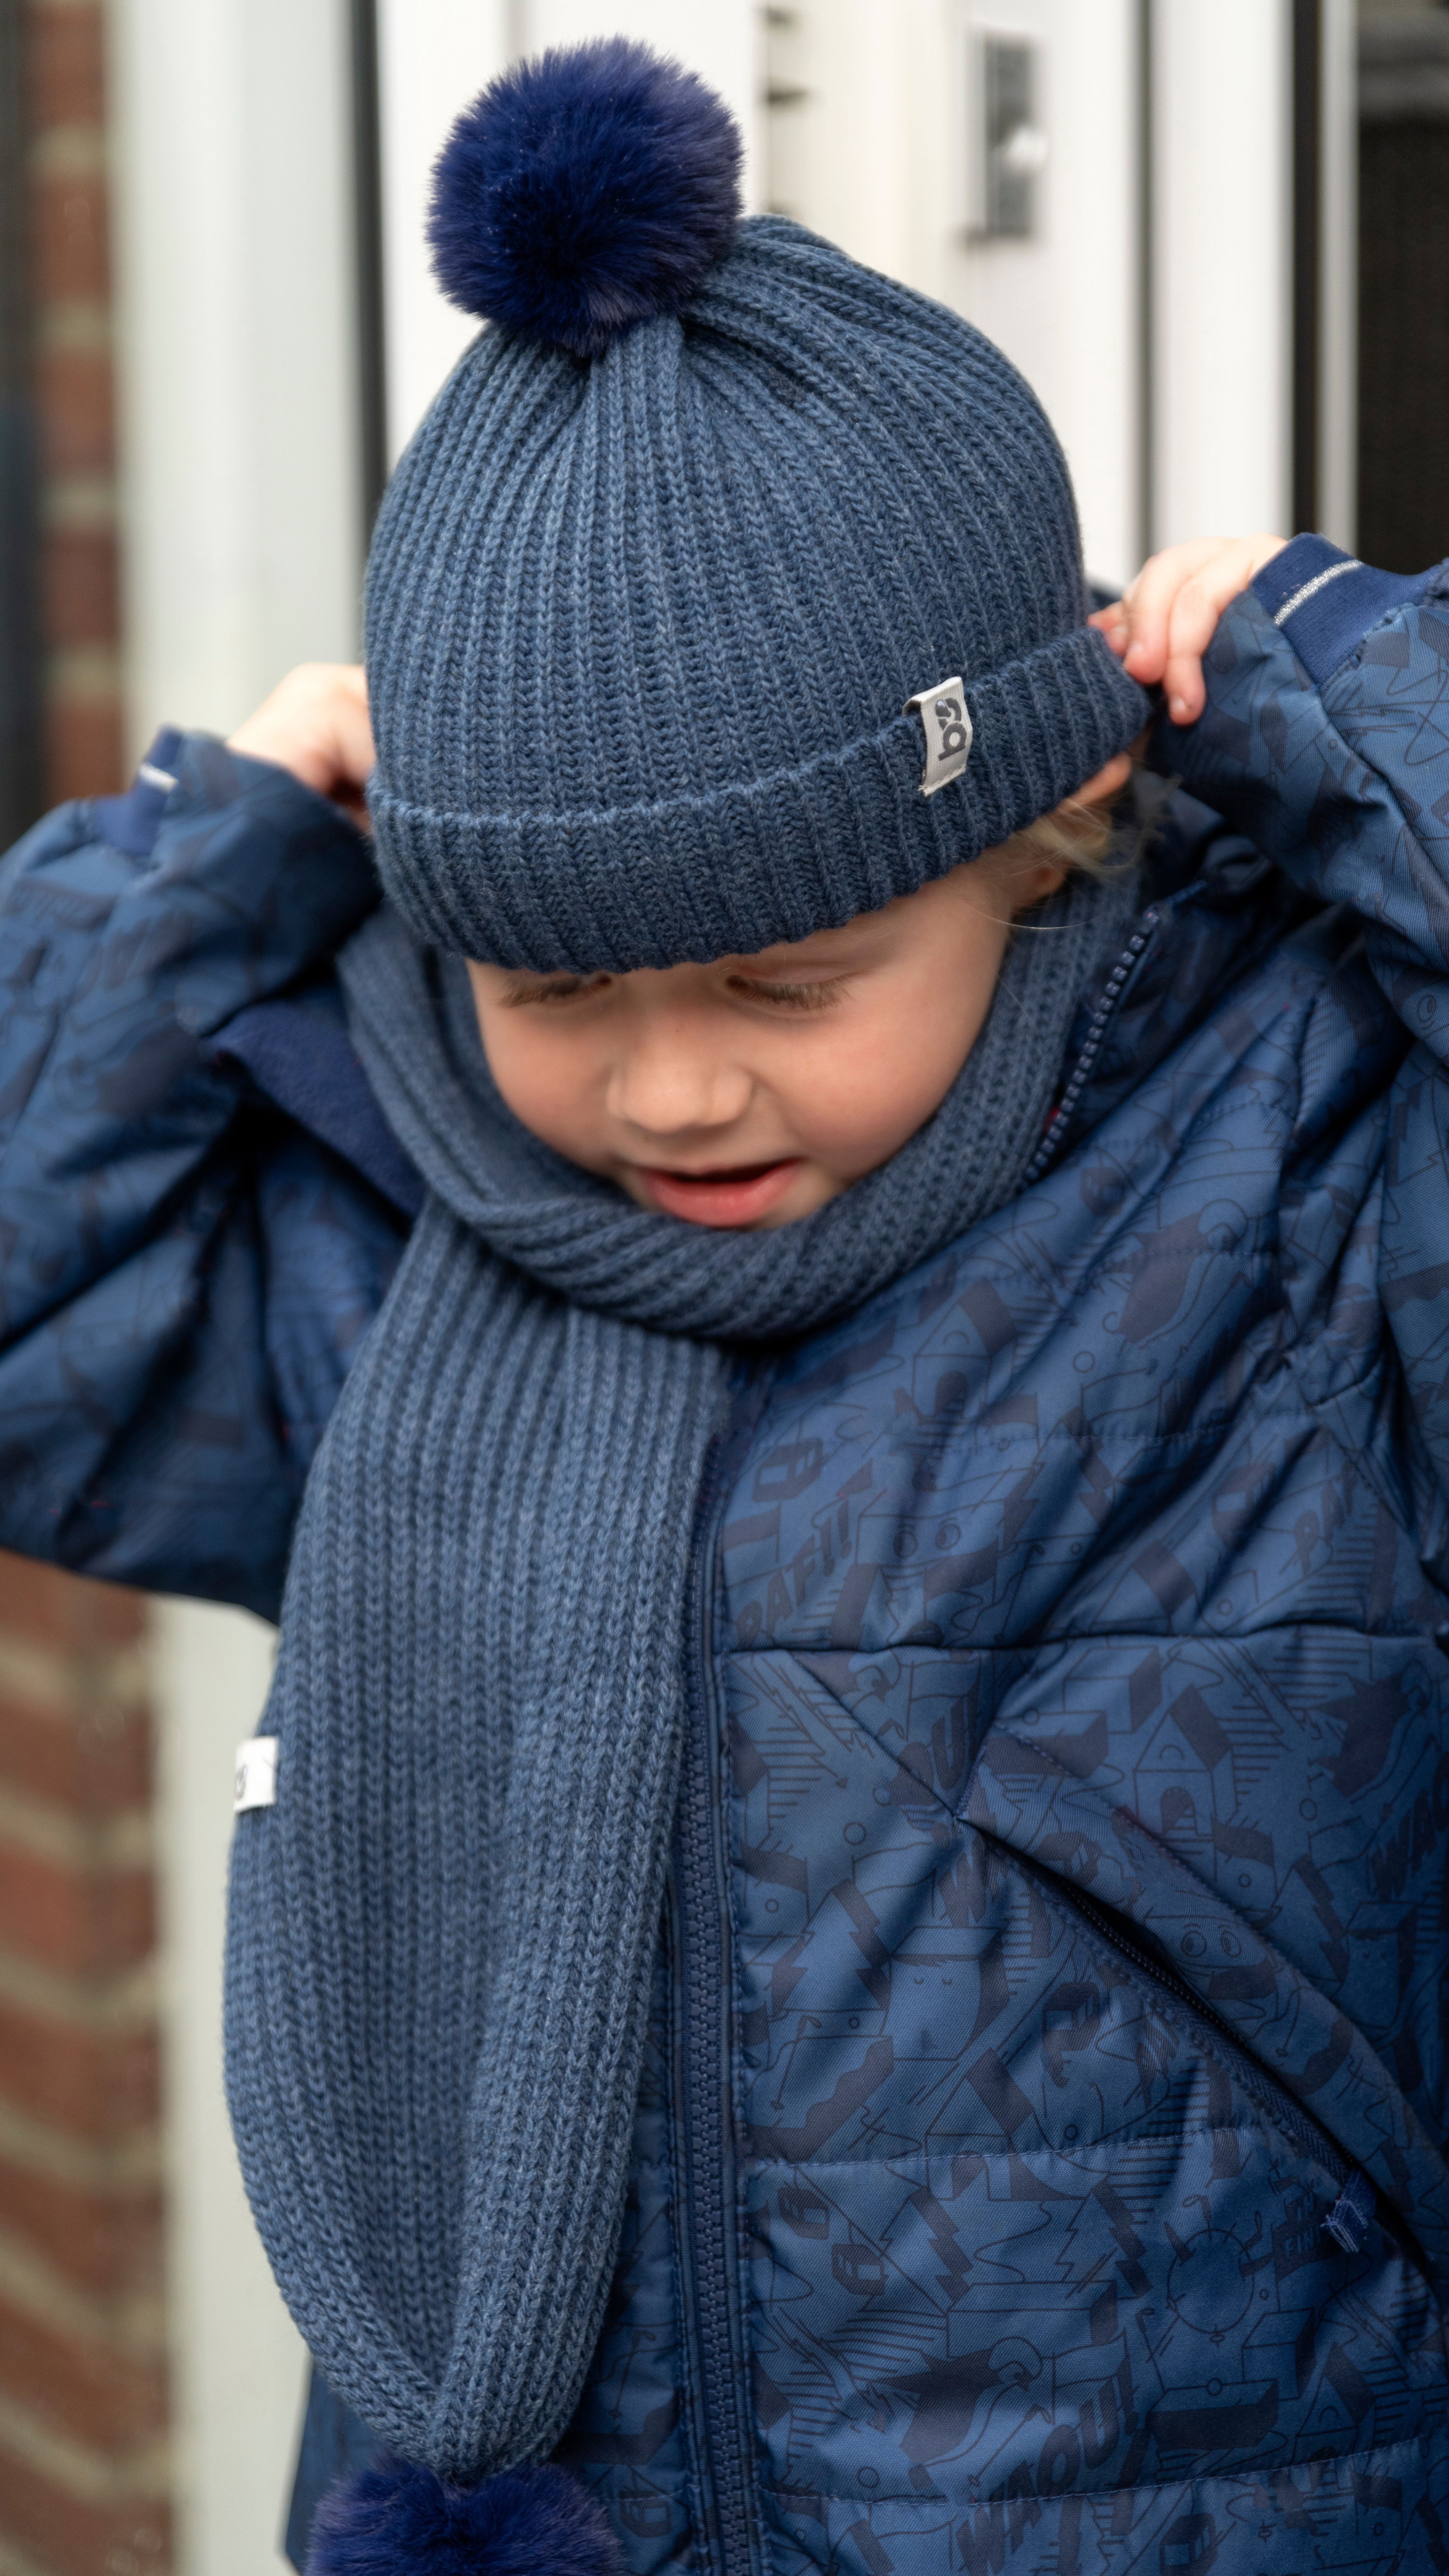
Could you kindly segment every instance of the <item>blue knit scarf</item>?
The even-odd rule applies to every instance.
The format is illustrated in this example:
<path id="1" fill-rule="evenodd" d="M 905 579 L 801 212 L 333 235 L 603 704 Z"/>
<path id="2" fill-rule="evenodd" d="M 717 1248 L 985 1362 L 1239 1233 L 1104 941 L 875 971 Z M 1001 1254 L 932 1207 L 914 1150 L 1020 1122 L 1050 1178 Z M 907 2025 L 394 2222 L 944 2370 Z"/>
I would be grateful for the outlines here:
<path id="1" fill-rule="evenodd" d="M 304 1496 L 265 1731 L 280 1737 L 277 1804 L 239 1818 L 233 1861 L 226 2028 L 230 2105 L 251 2202 L 281 2289 L 328 2381 L 390 2450 L 461 2483 L 549 2455 L 574 2411 L 599 2329 L 618 2236 L 679 1761 L 683 1598 L 702 1468 L 725 1401 L 733 1349 L 776 1343 L 839 1318 L 1009 1200 L 1038 1146 L 1076 1000 L 1105 941 L 1119 939 L 1129 888 L 1068 887 L 1013 945 L 982 1036 L 942 1108 L 888 1164 L 800 1224 L 736 1236 L 649 1214 L 536 1141 L 505 1110 L 488 1077 L 461 962 L 419 948 L 386 912 L 358 933 L 342 963 L 355 1044 L 429 1194 L 389 1295 L 341 1396 Z"/>

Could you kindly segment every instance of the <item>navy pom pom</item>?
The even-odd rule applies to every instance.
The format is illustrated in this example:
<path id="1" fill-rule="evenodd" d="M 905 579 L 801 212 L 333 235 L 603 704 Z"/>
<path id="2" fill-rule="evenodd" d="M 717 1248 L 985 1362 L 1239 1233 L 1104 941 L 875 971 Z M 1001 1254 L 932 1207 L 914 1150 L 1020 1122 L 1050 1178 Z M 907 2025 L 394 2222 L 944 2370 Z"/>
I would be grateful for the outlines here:
<path id="1" fill-rule="evenodd" d="M 608 2525 L 587 2490 L 554 2464 L 499 2475 L 468 2491 L 445 2486 L 428 2467 L 393 2460 L 365 2470 L 326 2497 L 316 2516 L 307 2558 L 307 2576 L 618 2576 L 622 2558 Z"/>
<path id="2" fill-rule="evenodd" d="M 620 334 L 650 318 L 679 312 L 706 270 L 728 253 L 739 216 L 739 133 L 723 103 L 696 76 L 627 39 L 607 38 L 526 61 L 503 74 L 460 116 L 435 166 L 428 232 L 436 277 L 449 299 L 513 335 L 595 358 Z"/>

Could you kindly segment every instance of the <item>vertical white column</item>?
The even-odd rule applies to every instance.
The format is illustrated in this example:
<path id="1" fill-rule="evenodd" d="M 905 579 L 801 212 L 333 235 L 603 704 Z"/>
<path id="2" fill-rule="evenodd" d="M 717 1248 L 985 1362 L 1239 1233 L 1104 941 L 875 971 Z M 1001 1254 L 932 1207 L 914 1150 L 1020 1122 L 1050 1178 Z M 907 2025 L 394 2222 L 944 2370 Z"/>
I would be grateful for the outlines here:
<path id="1" fill-rule="evenodd" d="M 1154 281 L 1155 543 L 1161 547 L 1195 535 L 1276 530 L 1287 535 L 1291 500 L 1291 14 L 1286 0 L 1154 0 Z"/>
<path id="2" fill-rule="evenodd" d="M 1135 570 L 1140 546 L 1140 340 L 1139 74 L 1135 0 L 969 0 L 966 27 L 1028 37 L 1035 47 L 1039 86 L 1036 114 L 1048 152 L 1037 189 L 1038 228 L 1027 241 L 961 241 L 954 260 L 951 298 L 1019 364 L 1043 402 L 1065 448 L 1077 493 L 1088 572 L 1111 584 L 1121 583 Z"/>
<path id="3" fill-rule="evenodd" d="M 295 661 L 355 654 L 361 569 L 348 22 L 345 0 L 113 0 L 110 24 L 119 295 L 126 654 L 132 738 L 139 749 L 162 720 L 228 731 Z M 180 2576 L 258 2576 L 284 2566 L 279 2543 L 298 2425 L 306 2356 L 273 2284 L 247 2209 L 226 2118 L 221 2079 L 221 1948 L 234 1745 L 253 1730 L 266 1684 L 270 1634 L 257 1622 L 199 1605 L 160 1604 L 155 1614 L 154 1689 L 159 1731 L 158 1870 L 161 1897 L 167 2211 Z"/>
<path id="4" fill-rule="evenodd" d="M 270 1677 L 273 1631 L 243 1613 L 173 1600 L 154 1606 L 152 1671 L 159 1744 L 158 1810 L 164 1975 L 169 2280 L 180 2576 L 269 2576 L 288 2567 L 281 2546 L 308 2368 L 305 2350 L 276 2290 L 244 2196 L 221 2081 L 221 1968 L 236 1745 L 255 1731 Z"/>
<path id="5" fill-rule="evenodd" d="M 478 329 L 478 323 L 446 302 L 431 278 L 425 232 L 431 168 L 438 151 L 458 113 L 505 65 L 516 45 L 520 13 L 514 0 L 377 0 L 378 58 L 382 164 L 384 304 L 389 458 L 395 462 L 435 392 Z"/>
<path id="6" fill-rule="evenodd" d="M 228 730 L 294 661 L 355 653 L 361 573 L 346 0 L 113 0 L 111 68 L 115 98 L 124 591 L 130 728 L 139 746 L 161 720 Z"/>
<path id="7" fill-rule="evenodd" d="M 956 73 L 961 55 L 951 7 L 938 0 L 898 0 L 888 9 L 871 0 L 783 0 L 767 30 L 762 182 L 766 205 L 807 225 L 866 265 L 941 297 L 949 294 L 949 244 L 961 218 L 953 203 Z"/>

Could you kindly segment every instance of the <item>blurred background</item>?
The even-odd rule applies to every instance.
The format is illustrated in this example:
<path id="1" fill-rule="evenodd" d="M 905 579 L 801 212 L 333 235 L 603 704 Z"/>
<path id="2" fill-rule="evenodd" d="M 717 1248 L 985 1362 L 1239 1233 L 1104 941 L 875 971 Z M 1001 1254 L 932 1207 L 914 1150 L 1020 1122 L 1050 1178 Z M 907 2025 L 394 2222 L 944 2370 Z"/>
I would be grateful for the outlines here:
<path id="1" fill-rule="evenodd" d="M 0 847 L 56 800 L 116 789 L 161 721 L 228 731 L 296 660 L 354 657 L 366 536 L 386 473 L 472 327 L 431 289 L 420 230 L 429 162 L 457 108 L 516 53 L 618 30 L 651 40 L 697 67 L 728 98 L 746 135 L 749 206 L 785 211 L 980 322 L 1035 382 L 1070 454 L 1093 575 L 1120 584 L 1152 547 L 1194 533 L 1317 528 L 1381 566 L 1421 569 L 1449 545 L 1449 7 L 1356 0 L 447 0 L 0 0 Z M 266 1691 L 270 1634 L 243 1615 L 136 1599 L 0 1558 L 0 2576 L 264 2576 L 277 2569 L 305 2360 L 252 2236 L 226 2128 L 219 2074 L 219 1963 L 233 1755 Z"/>

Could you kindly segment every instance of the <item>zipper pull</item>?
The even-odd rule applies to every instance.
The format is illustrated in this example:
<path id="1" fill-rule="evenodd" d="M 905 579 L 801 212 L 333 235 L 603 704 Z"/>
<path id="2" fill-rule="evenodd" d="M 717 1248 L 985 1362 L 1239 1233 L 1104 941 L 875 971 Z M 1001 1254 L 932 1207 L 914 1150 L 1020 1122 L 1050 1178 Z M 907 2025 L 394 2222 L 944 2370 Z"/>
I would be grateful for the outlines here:
<path id="1" fill-rule="evenodd" d="M 1375 2188 L 1365 2173 L 1359 2169 L 1351 2178 L 1323 2222 L 1324 2228 L 1344 2251 L 1356 2254 L 1361 2248 L 1368 2225 L 1376 2206 Z"/>

